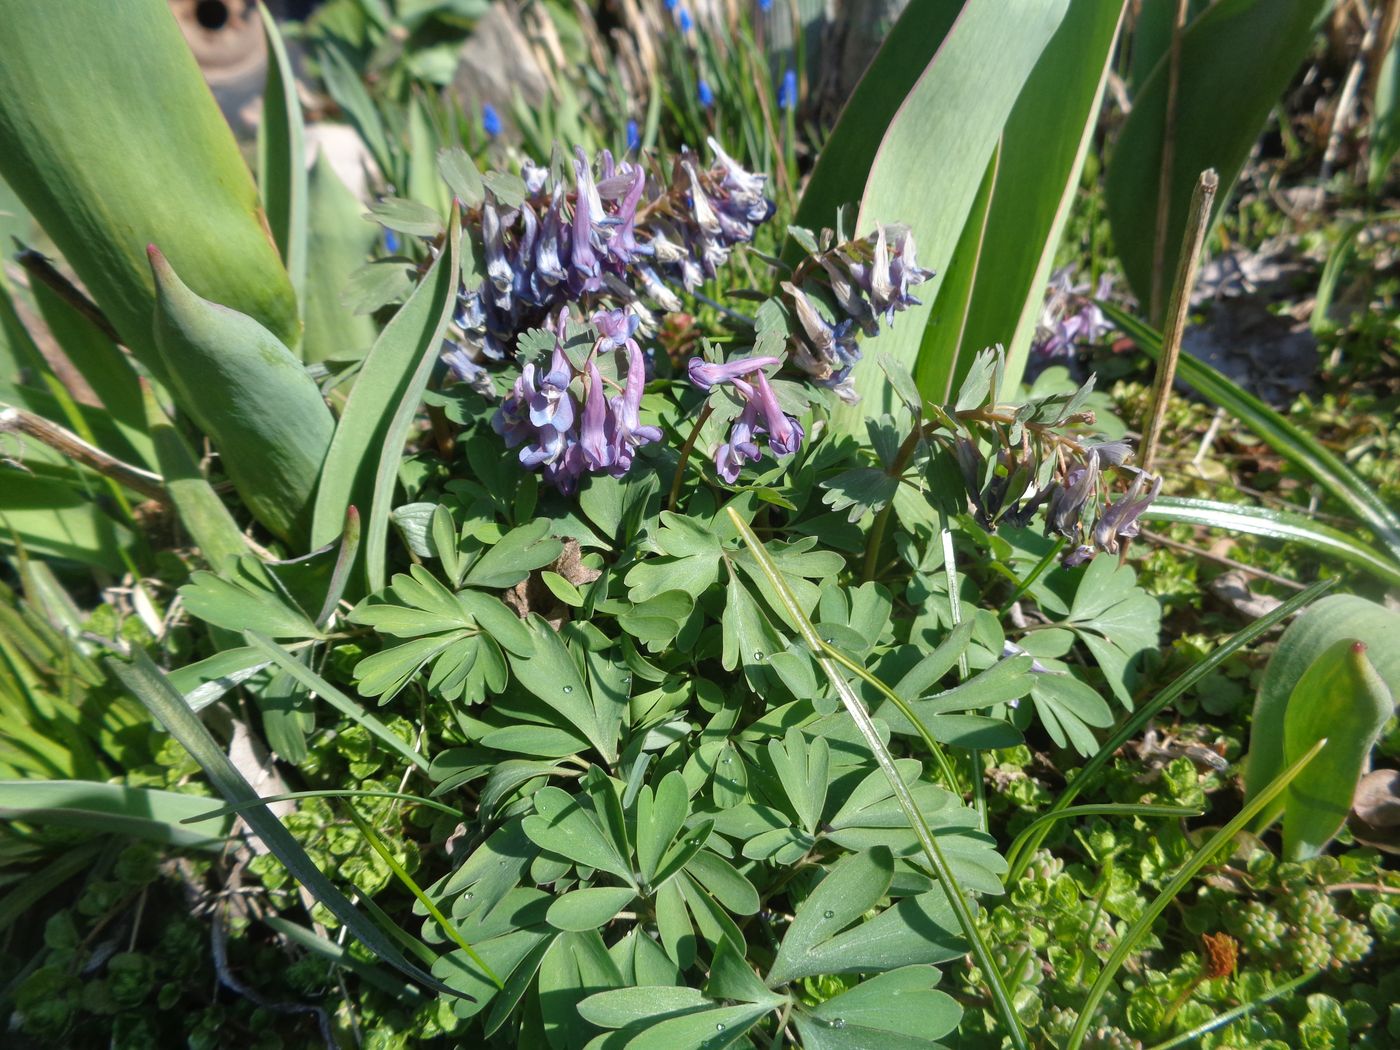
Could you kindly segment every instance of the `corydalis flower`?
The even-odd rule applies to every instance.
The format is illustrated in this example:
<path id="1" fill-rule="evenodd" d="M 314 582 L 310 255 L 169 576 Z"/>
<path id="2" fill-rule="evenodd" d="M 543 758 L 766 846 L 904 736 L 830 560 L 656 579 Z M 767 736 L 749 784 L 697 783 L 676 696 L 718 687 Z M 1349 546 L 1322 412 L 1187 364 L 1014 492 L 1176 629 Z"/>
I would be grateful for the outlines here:
<path id="1" fill-rule="evenodd" d="M 728 484 L 735 483 L 744 464 L 761 459 L 761 452 L 755 438 L 766 437 L 769 450 L 777 457 L 793 455 L 798 451 L 805 435 L 798 420 L 784 412 L 764 370 L 782 363 L 776 357 L 756 356 L 719 364 L 692 357 L 688 364 L 688 372 L 693 384 L 702 390 L 711 391 L 717 387 L 725 387 L 733 391 L 742 403 L 742 410 L 731 424 L 726 440 L 715 449 L 713 457 L 717 473 Z"/>
<path id="2" fill-rule="evenodd" d="M 1087 296 L 1088 284 L 1075 285 L 1072 281 L 1072 267 L 1067 266 L 1052 273 L 1032 347 L 1033 352 L 1048 357 L 1066 357 L 1072 355 L 1078 346 L 1096 344 L 1114 329 L 1094 300 L 1107 298 L 1112 289 L 1112 278 L 1108 275 L 1101 276 L 1093 300 Z"/>
<path id="3" fill-rule="evenodd" d="M 669 180 L 657 168 L 615 158 L 604 149 L 593 163 L 580 148 L 567 164 L 552 170 L 527 163 L 523 168 L 524 200 L 503 200 L 488 188 L 481 206 L 464 211 L 463 223 L 480 243 L 488 280 L 460 291 L 454 321 L 461 334 L 457 340 L 471 363 L 504 359 L 520 332 L 539 326 L 566 304 L 621 303 L 643 313 L 639 300 L 648 300 L 667 311 L 681 308 L 671 283 L 692 290 L 723 266 L 735 246 L 752 241 L 756 227 L 773 215 L 774 203 L 766 197 L 766 177 L 746 171 L 713 140 L 709 141 L 714 160 L 709 169 L 701 166 L 695 154 L 683 150 L 671 166 Z"/>
<path id="4" fill-rule="evenodd" d="M 659 428 L 640 424 L 640 407 L 646 380 L 646 361 L 640 347 L 632 337 L 636 325 L 624 311 L 600 311 L 591 318 L 599 334 L 581 367 L 574 366 L 565 350 L 568 333 L 568 310 L 561 310 L 552 327 L 556 339 L 547 370 L 530 361 L 525 364 L 510 394 L 502 402 L 492 419 L 493 429 L 502 436 L 508 448 L 518 448 L 521 464 L 541 471 L 545 481 L 567 494 L 574 492 L 584 473 L 624 474 L 631 466 L 638 448 L 663 439 Z M 619 395 L 609 398 L 599 361 L 611 353 L 619 376 L 625 362 L 626 380 Z"/>
<path id="5" fill-rule="evenodd" d="M 824 234 L 822 249 L 799 266 L 792 281 L 780 286 L 791 304 L 798 323 L 794 335 L 793 362 L 822 385 L 834 388 L 844 401 L 853 402 L 858 398 L 849 377 L 861 355 L 856 340 L 859 331 L 868 336 L 878 335 L 880 318 L 892 325 L 895 314 L 920 302 L 909 290 L 933 276 L 933 272 L 918 266 L 912 234 L 906 226 L 884 225 L 865 238 L 832 247 L 830 232 Z M 812 296 L 828 301 L 831 317 L 823 313 Z"/>

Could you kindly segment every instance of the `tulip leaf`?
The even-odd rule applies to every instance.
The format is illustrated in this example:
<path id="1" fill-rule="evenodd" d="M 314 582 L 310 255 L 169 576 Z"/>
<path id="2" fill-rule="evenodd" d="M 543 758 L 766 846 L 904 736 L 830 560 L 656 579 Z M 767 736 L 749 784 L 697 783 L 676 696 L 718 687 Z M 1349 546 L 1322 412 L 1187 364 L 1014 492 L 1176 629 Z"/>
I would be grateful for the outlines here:
<path id="1" fill-rule="evenodd" d="M 456 303 L 460 269 L 460 223 L 454 210 L 448 244 L 407 302 L 384 329 L 367 356 L 334 433 L 316 496 L 312 545 L 331 543 L 340 533 L 348 506 L 371 507 L 361 553 L 370 592 L 383 587 L 385 548 L 393 488 L 404 443 Z"/>
<path id="2" fill-rule="evenodd" d="M 1367 654 L 1371 651 L 1365 642 L 1343 638 L 1331 645 L 1305 670 L 1289 696 L 1283 720 L 1284 760 L 1291 764 L 1324 738 L 1327 742 L 1315 759 L 1291 783 L 1284 797 L 1283 832 L 1284 858 L 1297 861 L 1318 855 L 1338 831 L 1350 811 L 1356 787 L 1374 745 L 1395 707 L 1394 697 Z"/>
<path id="3" fill-rule="evenodd" d="M 186 441 L 163 411 L 149 386 L 142 382 L 147 429 L 154 446 L 155 455 L 168 493 L 182 524 L 199 547 L 207 563 L 218 571 L 229 561 L 250 552 L 246 540 L 229 511 L 202 473 Z"/>
<path id="4" fill-rule="evenodd" d="M 178 404 L 189 413 L 219 449 L 222 465 L 249 509 L 260 522 L 283 539 L 304 539 L 309 527 L 312 496 L 335 426 L 318 388 L 299 361 L 275 335 L 251 317 L 199 297 L 180 278 L 160 250 L 150 248 L 150 265 L 158 285 L 155 329 L 158 348 Z"/>
<path id="5" fill-rule="evenodd" d="M 267 76 L 258 131 L 258 184 L 266 209 L 268 223 L 299 301 L 304 306 L 304 288 L 308 271 L 307 241 L 308 178 L 305 151 L 305 130 L 295 75 L 277 24 L 266 4 L 258 4 L 268 51 Z"/>
<path id="6" fill-rule="evenodd" d="M 1017 5 L 1017 19 L 1007 22 L 1005 5 L 995 0 L 967 0 L 946 33 L 924 31 L 919 40 L 927 51 L 921 57 L 884 48 L 863 79 L 878 82 L 892 76 L 882 93 L 908 78 L 907 68 L 891 76 L 889 64 L 898 53 L 902 62 L 925 67 L 886 122 L 881 111 L 859 107 L 859 87 L 841 120 L 867 123 L 881 131 L 877 148 L 869 150 L 870 131 L 861 132 L 859 148 L 844 156 L 834 133 L 813 176 L 797 220 L 807 226 L 832 225 L 836 206 L 855 197 L 853 176 L 864 175 L 856 233 L 869 233 L 879 222 L 907 222 L 917 245 L 919 264 L 939 273 L 919 290 L 925 305 L 909 308 L 894 327 L 881 333 L 879 350 L 910 367 L 916 360 L 932 306 L 988 170 L 988 164 L 1024 84 L 1069 7 L 1067 0 L 1029 0 Z M 865 359 L 854 370 L 855 387 L 865 400 L 858 410 L 840 412 L 841 423 L 853 429 L 863 417 L 889 410 L 892 393 L 876 363 Z M 947 5 L 912 4 L 892 33 L 892 41 L 909 31 L 904 26 L 946 17 Z M 930 173 L 936 173 L 937 192 L 930 191 Z M 985 70 L 994 66 L 998 72 L 995 78 L 985 77 Z M 831 156 L 832 175 L 821 170 Z"/>
<path id="7" fill-rule="evenodd" d="M 1129 283 L 1141 301 L 1148 302 L 1152 291 L 1154 251 L 1159 211 L 1166 209 L 1160 287 L 1167 288 L 1176 269 L 1191 197 L 1201 172 L 1213 167 L 1221 179 L 1211 218 L 1219 217 L 1237 177 L 1269 115 L 1313 42 L 1317 20 L 1328 6 L 1327 0 L 1218 0 L 1182 31 L 1168 194 L 1160 200 L 1171 76 L 1169 54 L 1165 51 L 1132 99 L 1132 108 L 1118 136 L 1105 183 L 1106 206 L 1119 256 Z"/>
<path id="8" fill-rule="evenodd" d="M 974 354 L 991 345 L 1005 344 L 1008 389 L 1018 384 L 1036 329 L 1045 289 L 1092 140 L 1124 7 L 1124 0 L 1105 0 L 1097 3 L 1073 3 L 1038 59 L 1006 122 L 984 213 L 972 210 L 963 240 L 976 230 L 977 254 L 968 259 L 960 242 L 924 333 L 917 360 L 917 374 L 922 392 L 939 403 L 947 402 Z M 960 311 L 944 301 L 949 291 L 966 286 Z"/>
<path id="9" fill-rule="evenodd" d="M 281 341 L 294 346 L 300 336 L 293 288 L 265 224 L 251 173 L 165 0 L 70 0 L 58 5 L 6 0 L 0 3 L 6 58 L 0 65 L 0 173 L 55 244 L 138 359 L 162 378 L 165 370 L 150 328 L 156 293 L 145 255 L 147 244 L 158 244 L 194 291 L 255 319 Z M 96 39 L 102 46 L 75 46 L 75 42 Z"/>
<path id="10" fill-rule="evenodd" d="M 1251 797 L 1265 788 L 1287 764 L 1285 730 L 1294 693 L 1308 672 L 1324 655 L 1344 642 L 1360 642 L 1367 647 L 1366 660 L 1392 695 L 1400 696 L 1400 614 L 1363 598 L 1351 595 L 1332 595 L 1321 598 L 1286 629 L 1261 679 L 1251 721 L 1250 748 L 1244 771 L 1246 797 Z M 1277 808 L 1261 817 L 1261 823 L 1277 815 Z"/>
<path id="11" fill-rule="evenodd" d="M 305 329 L 301 350 L 303 360 L 310 364 L 326 360 L 349 361 L 364 357 L 378 332 L 368 313 L 384 303 L 377 303 L 369 312 L 348 307 L 341 299 L 353 274 L 360 270 L 379 236 L 375 226 L 360 219 L 364 208 L 344 184 L 322 152 L 312 166 L 309 178 L 309 254 L 316 262 L 307 274 L 303 305 Z M 406 294 L 412 288 L 407 265 L 382 265 L 369 272 L 398 289 L 390 298 Z"/>

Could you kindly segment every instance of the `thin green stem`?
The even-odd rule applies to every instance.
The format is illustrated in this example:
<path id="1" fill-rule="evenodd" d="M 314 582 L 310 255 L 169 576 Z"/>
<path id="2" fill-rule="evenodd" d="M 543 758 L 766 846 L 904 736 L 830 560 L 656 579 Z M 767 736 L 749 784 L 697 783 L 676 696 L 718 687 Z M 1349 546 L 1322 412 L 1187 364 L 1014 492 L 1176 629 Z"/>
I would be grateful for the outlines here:
<path id="1" fill-rule="evenodd" d="M 994 1008 L 1016 1050 L 1029 1050 L 1029 1044 L 1004 980 L 987 944 L 978 929 L 970 900 L 961 886 L 898 770 L 893 757 L 882 740 L 864 704 L 839 669 L 836 661 L 826 650 L 814 626 L 792 593 L 782 575 L 750 527 L 733 507 L 728 507 L 730 518 L 779 598 L 790 619 L 828 677 L 889 783 L 938 881 L 942 885 L 969 946 L 975 962 L 987 982 Z"/>
<path id="2" fill-rule="evenodd" d="M 714 410 L 712 404 L 707 400 L 681 449 L 679 459 L 667 501 L 667 509 L 673 511 L 678 500 L 684 477 L 686 465 L 702 428 Z"/>
<path id="3" fill-rule="evenodd" d="M 1287 995 L 1323 972 L 1319 969 L 1310 971 L 1270 990 L 1257 999 L 1233 1008 L 1185 1032 L 1153 1046 L 1148 1050 L 1172 1050 L 1186 1045 L 1250 1013 L 1269 1002 Z"/>
<path id="4" fill-rule="evenodd" d="M 352 821 L 374 850 L 394 874 L 424 907 L 454 943 L 458 945 L 482 970 L 486 976 L 500 988 L 504 988 L 503 982 L 480 957 L 462 935 L 453 922 L 446 917 L 393 855 L 378 835 L 351 805 L 347 804 L 346 809 Z"/>
<path id="5" fill-rule="evenodd" d="M 1208 862 L 1277 797 L 1282 794 L 1327 743 L 1324 737 L 1270 783 L 1261 793 L 1244 806 L 1238 814 L 1194 853 L 1122 937 L 1108 958 L 1088 994 L 1064 1050 L 1079 1050 L 1099 1004 L 1113 982 L 1118 971 L 1131 953 L 1151 931 L 1152 925 L 1170 903 Z"/>
<path id="6" fill-rule="evenodd" d="M 1190 817 L 1199 816 L 1203 811 L 1195 807 L 1145 804 L 1123 804 L 1107 803 L 1075 806 L 1042 814 L 1023 829 L 1013 841 L 1005 854 L 1009 865 L 1014 863 L 1031 837 L 1043 827 L 1062 819 L 1070 819 L 1085 816 L 1169 816 Z"/>
<path id="7" fill-rule="evenodd" d="M 379 790 L 333 789 L 323 789 L 287 793 L 271 796 L 265 796 L 253 801 L 229 804 L 207 812 L 180 820 L 182 824 L 195 823 L 242 811 L 253 806 L 278 802 L 321 797 L 330 798 L 369 797 L 409 801 L 435 809 L 460 819 L 462 815 L 460 810 L 434 800 L 413 794 Z"/>
<path id="8" fill-rule="evenodd" d="M 900 710 L 901 714 L 913 725 L 938 765 L 940 773 L 950 791 L 956 794 L 961 794 L 955 771 L 941 746 L 913 710 L 911 705 L 866 668 L 836 648 L 821 639 L 821 651 L 876 689 Z"/>
<path id="9" fill-rule="evenodd" d="M 1066 786 L 1047 813 L 1062 812 L 1108 765 L 1116 751 L 1161 711 L 1205 678 L 1236 651 L 1251 643 L 1297 611 L 1314 601 L 1334 585 L 1335 578 L 1318 582 L 1238 632 L 1204 659 L 1200 660 L 1122 722 Z M 1017 881 L 1023 873 L 1030 857 L 1049 831 L 1048 823 L 1025 846 L 1008 874 L 1008 884 Z"/>
<path id="10" fill-rule="evenodd" d="M 1066 540 L 1062 537 L 1057 537 L 1053 546 L 1018 585 L 1011 595 L 1007 598 L 998 611 L 998 616 L 1004 616 L 1011 608 L 1045 572 L 1058 556 L 1066 544 Z"/>

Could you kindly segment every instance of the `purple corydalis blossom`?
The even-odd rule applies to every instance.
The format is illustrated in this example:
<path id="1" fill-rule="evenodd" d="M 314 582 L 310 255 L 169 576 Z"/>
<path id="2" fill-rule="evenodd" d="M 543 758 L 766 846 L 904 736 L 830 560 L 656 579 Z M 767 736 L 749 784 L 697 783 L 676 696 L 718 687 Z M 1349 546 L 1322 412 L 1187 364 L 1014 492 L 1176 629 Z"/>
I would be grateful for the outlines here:
<path id="1" fill-rule="evenodd" d="M 753 440 L 757 418 L 757 406 L 751 401 L 731 426 L 727 441 L 716 448 L 713 458 L 717 473 L 727 484 L 735 484 L 745 462 L 755 462 L 761 458 L 761 451 Z"/>
<path id="2" fill-rule="evenodd" d="M 1073 284 L 1072 267 L 1066 266 L 1052 274 L 1032 348 L 1035 353 L 1050 357 L 1068 357 L 1080 346 L 1097 344 L 1114 328 L 1095 301 L 1087 296 L 1088 284 Z M 1112 293 L 1112 277 L 1103 274 L 1096 286 L 1094 299 L 1105 299 Z"/>
<path id="3" fill-rule="evenodd" d="M 763 369 L 782 362 L 775 357 L 757 356 L 724 363 L 707 362 L 697 357 L 689 361 L 688 370 L 692 383 L 701 390 L 712 391 L 718 386 L 732 389 L 744 406 L 731 425 L 727 439 L 716 448 L 713 457 L 717 472 L 728 485 L 735 482 L 744 463 L 759 460 L 761 453 L 755 438 L 763 435 L 774 457 L 788 456 L 798 452 L 805 434 L 798 420 L 784 412 Z"/>
<path id="4" fill-rule="evenodd" d="M 781 364 L 780 359 L 768 355 L 735 360 L 725 363 L 712 363 L 698 357 L 692 357 L 688 363 L 688 372 L 690 380 L 697 388 L 707 391 L 716 385 L 733 382 L 761 371 L 765 368 Z"/>
<path id="5" fill-rule="evenodd" d="M 614 465 L 615 449 L 609 439 L 610 410 L 596 358 L 590 356 L 587 373 L 588 388 L 585 398 L 579 444 L 585 464 L 590 470 L 605 471 Z"/>
<path id="6" fill-rule="evenodd" d="M 1081 531 L 1081 517 L 1088 502 L 1098 489 L 1100 473 L 1098 454 L 1094 449 L 1090 449 L 1084 464 L 1071 468 L 1068 472 L 1064 484 L 1058 486 L 1051 497 L 1046 515 L 1046 528 L 1070 540 L 1077 540 Z"/>
<path id="7" fill-rule="evenodd" d="M 682 150 L 667 170 L 599 151 L 594 164 L 579 150 L 561 173 L 529 163 L 522 168 L 525 200 L 506 205 L 488 188 L 482 206 L 465 211 L 463 222 L 480 241 L 488 280 L 471 289 L 461 288 L 455 318 L 461 333 L 453 336 L 472 352 L 504 357 L 522 332 L 539 326 L 562 306 L 580 302 L 589 309 L 603 302 L 635 303 L 643 298 L 668 312 L 682 308 L 672 285 L 693 289 L 717 274 L 735 246 L 752 241 L 756 226 L 770 217 L 775 205 L 765 196 L 767 177 L 749 172 L 711 141 L 715 159 L 707 169 L 691 151 Z"/>
<path id="8" fill-rule="evenodd" d="M 1128 492 L 1118 501 L 1107 503 L 1092 530 L 1092 539 L 1095 547 L 1112 554 L 1118 553 L 1122 541 L 1136 537 L 1140 532 L 1139 518 L 1151 505 L 1160 491 L 1163 479 L 1138 471 Z"/>
<path id="9" fill-rule="evenodd" d="M 630 467 L 638 448 L 663 439 L 660 428 L 640 424 L 640 408 L 646 381 L 646 358 L 633 336 L 637 319 L 624 310 L 598 311 L 592 318 L 598 334 L 585 360 L 576 367 L 563 348 L 580 333 L 577 326 L 570 332 L 567 311 L 562 310 L 550 327 L 555 339 L 547 370 L 535 362 L 526 362 L 513 388 L 492 417 L 492 426 L 510 448 L 518 448 L 521 465 L 540 470 L 545 481 L 566 495 L 575 492 L 582 477 L 589 473 L 624 474 Z M 621 376 L 624 353 L 627 373 L 621 394 L 610 398 L 600 363 L 608 353 L 613 355 Z M 576 390 L 582 395 L 582 407 L 578 404 Z"/>
<path id="10" fill-rule="evenodd" d="M 636 449 L 645 444 L 662 441 L 662 430 L 653 426 L 643 426 L 640 421 L 640 406 L 646 382 L 646 365 L 644 355 L 636 342 L 628 337 L 625 344 L 628 354 L 628 367 L 626 383 L 622 394 L 612 399 L 610 405 L 613 421 L 612 441 L 614 449 L 613 474 L 624 473 L 630 466 Z"/>
<path id="11" fill-rule="evenodd" d="M 749 403 L 757 404 L 763 417 L 763 428 L 767 435 L 769 447 L 776 457 L 796 454 L 804 437 L 803 429 L 796 419 L 784 413 L 764 373 L 759 370 L 754 377 L 758 395 Z"/>

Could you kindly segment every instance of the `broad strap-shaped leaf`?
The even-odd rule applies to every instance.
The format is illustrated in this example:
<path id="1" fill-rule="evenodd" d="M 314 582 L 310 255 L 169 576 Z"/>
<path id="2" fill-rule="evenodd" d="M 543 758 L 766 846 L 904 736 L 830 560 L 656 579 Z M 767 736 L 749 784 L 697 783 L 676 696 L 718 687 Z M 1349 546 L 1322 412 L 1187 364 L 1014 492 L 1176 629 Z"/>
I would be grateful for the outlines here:
<path id="1" fill-rule="evenodd" d="M 1359 596 L 1342 594 L 1323 597 L 1290 624 L 1281 637 L 1261 680 L 1251 719 L 1250 748 L 1245 763 L 1245 790 L 1248 798 L 1263 790 L 1286 765 L 1285 727 L 1291 696 L 1307 673 L 1327 652 L 1344 641 L 1359 641 L 1367 647 L 1366 658 L 1394 696 L 1400 696 L 1400 614 Z"/>
<path id="2" fill-rule="evenodd" d="M 263 97 L 262 117 L 258 125 L 258 182 L 267 215 L 267 220 L 300 304 L 304 307 L 304 293 L 308 264 L 308 178 L 305 149 L 305 130 L 295 75 L 280 31 L 273 16 L 265 4 L 259 5 L 268 54 L 267 76 Z"/>
<path id="3" fill-rule="evenodd" d="M 1027 79 L 1065 14 L 1069 0 L 1025 0 L 1017 5 L 1016 19 L 1009 21 L 1000 0 L 968 0 L 889 122 L 869 165 L 856 222 L 856 234 L 870 233 L 878 223 L 907 222 L 917 245 L 919 264 L 939 273 L 919 289 L 925 305 L 908 309 L 893 328 L 879 335 L 879 350 L 910 367 L 916 359 L 933 303 L 988 168 L 988 162 Z M 856 390 L 866 399 L 860 412 L 842 412 L 846 425 L 891 409 L 891 393 L 881 371 L 873 361 L 863 361 L 854 370 Z M 805 225 L 830 224 L 834 216 L 816 217 L 798 213 Z M 849 120 L 868 121 L 870 115 L 850 106 Z M 838 163 L 859 165 L 866 157 L 853 156 Z M 984 70 L 995 66 L 998 76 L 987 78 Z M 880 75 L 880 69 L 872 66 L 865 79 Z M 927 47 L 938 38 L 924 36 Z"/>
<path id="4" fill-rule="evenodd" d="M 226 846 L 230 825 L 228 817 L 204 817 L 210 810 L 209 801 L 198 796 L 94 781 L 36 780 L 0 781 L 0 820 L 13 820 L 94 831 L 100 835 L 119 834 L 156 842 L 181 849 L 220 850 Z"/>
<path id="5" fill-rule="evenodd" d="M 397 945 L 369 919 L 321 872 L 292 834 L 261 800 L 167 679 L 142 651 L 137 650 L 131 664 L 113 658 L 105 661 L 119 679 L 189 753 L 198 762 L 213 786 L 228 802 L 240 805 L 241 817 L 285 867 L 287 871 L 374 953 L 404 973 L 446 995 L 459 995 L 407 959 Z"/>
<path id="6" fill-rule="evenodd" d="M 1140 301 L 1148 304 L 1153 286 L 1153 262 L 1159 209 L 1168 211 L 1163 240 L 1161 288 L 1168 290 L 1177 268 L 1191 196 L 1201 172 L 1212 168 L 1219 174 L 1221 190 L 1216 198 L 1212 220 L 1221 213 L 1234 183 L 1270 113 L 1313 42 L 1316 22 L 1327 6 L 1327 0 L 1218 0 L 1188 24 L 1180 39 L 1180 64 L 1176 87 L 1175 126 L 1167 200 L 1159 200 L 1170 87 L 1170 53 L 1165 51 L 1132 99 L 1132 109 L 1120 131 L 1107 172 L 1105 197 L 1115 242 L 1127 279 Z"/>
<path id="7" fill-rule="evenodd" d="M 335 426 L 317 386 L 291 351 L 272 333 L 253 318 L 199 297 L 183 282 L 162 253 L 153 245 L 148 255 L 158 290 L 155 313 L 156 343 L 178 404 L 194 418 L 220 451 L 222 467 L 235 484 L 244 503 L 265 526 L 284 539 L 303 541 L 310 528 L 313 495 Z"/>
<path id="8" fill-rule="evenodd" d="M 0 173 L 52 239 L 137 358 L 163 379 L 165 370 L 150 328 L 156 295 L 144 252 L 150 242 L 159 245 L 195 292 L 257 320 L 285 344 L 295 345 L 300 335 L 294 291 L 262 217 L 253 178 L 165 0 L 75 0 L 56 5 L 7 0 L 0 5 L 6 57 L 0 71 Z M 99 38 L 105 45 L 75 49 L 74 41 Z"/>
<path id="9" fill-rule="evenodd" d="M 1317 657 L 1294 686 L 1284 713 L 1284 761 L 1293 763 L 1324 737 L 1328 744 L 1291 784 L 1284 798 L 1283 833 L 1285 858 L 1297 860 L 1319 855 L 1341 826 L 1350 811 L 1357 784 L 1376 741 L 1395 708 L 1395 698 L 1368 657 L 1368 645 L 1355 639 L 1340 639 Z"/>
<path id="10" fill-rule="evenodd" d="M 1059 27 L 1047 43 L 1005 123 L 973 274 L 959 325 L 946 316 L 942 289 L 919 351 L 917 367 L 921 390 L 937 402 L 947 402 L 975 352 L 1000 343 L 1006 346 L 1006 381 L 1013 387 L 1019 382 L 1035 333 L 1045 290 L 1098 122 L 1100 106 L 1125 5 L 1124 0 L 1103 0 L 1070 4 Z M 958 281 L 959 254 L 954 256 L 947 283 Z"/>
<path id="11" fill-rule="evenodd" d="M 317 490 L 312 535 L 313 546 L 331 542 L 339 534 L 347 506 L 371 507 L 363 544 L 366 585 L 371 592 L 382 588 L 388 519 L 401 451 L 455 305 L 461 267 L 461 228 L 454 211 L 446 246 L 407 302 L 384 329 L 367 356 L 336 427 Z"/>

